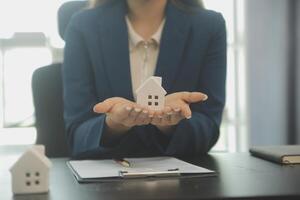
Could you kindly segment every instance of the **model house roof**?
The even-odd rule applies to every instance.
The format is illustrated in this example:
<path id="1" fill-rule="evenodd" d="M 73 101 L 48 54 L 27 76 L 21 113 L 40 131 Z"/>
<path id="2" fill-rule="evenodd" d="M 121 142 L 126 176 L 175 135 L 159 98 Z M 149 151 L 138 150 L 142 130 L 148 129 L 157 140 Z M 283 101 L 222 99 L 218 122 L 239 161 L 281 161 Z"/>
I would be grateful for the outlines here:
<path id="1" fill-rule="evenodd" d="M 20 165 L 20 167 L 22 166 L 22 162 L 26 159 L 31 158 L 29 157 L 36 159 L 37 162 L 41 162 L 46 168 L 50 168 L 52 164 L 51 165 L 51 161 L 44 155 L 44 148 L 40 147 L 42 146 L 37 145 L 30 148 L 21 156 L 11 168 L 10 171 L 12 172 L 19 168 Z"/>
<path id="2" fill-rule="evenodd" d="M 153 76 L 149 78 L 142 84 L 141 85 L 136 91 L 137 94 L 141 92 L 145 88 L 149 85 L 151 85 L 151 87 L 159 89 L 159 91 L 160 91 L 165 95 L 167 93 L 163 87 L 162 86 L 162 78 L 160 77 Z"/>

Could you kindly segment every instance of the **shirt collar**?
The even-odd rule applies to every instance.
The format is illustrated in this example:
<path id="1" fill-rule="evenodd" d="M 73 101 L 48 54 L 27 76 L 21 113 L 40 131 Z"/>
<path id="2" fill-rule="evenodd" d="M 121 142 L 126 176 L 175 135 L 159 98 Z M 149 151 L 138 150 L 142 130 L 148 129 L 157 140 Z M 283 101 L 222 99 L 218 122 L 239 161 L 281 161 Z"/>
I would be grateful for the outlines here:
<path id="1" fill-rule="evenodd" d="M 126 22 L 128 30 L 128 33 L 130 45 L 131 46 L 130 49 L 131 50 L 142 42 L 145 42 L 144 38 L 141 37 L 134 29 L 127 15 L 126 18 Z M 163 20 L 157 31 L 152 35 L 151 39 L 156 45 L 157 47 L 160 43 L 161 37 L 165 22 L 165 19 L 163 19 Z"/>

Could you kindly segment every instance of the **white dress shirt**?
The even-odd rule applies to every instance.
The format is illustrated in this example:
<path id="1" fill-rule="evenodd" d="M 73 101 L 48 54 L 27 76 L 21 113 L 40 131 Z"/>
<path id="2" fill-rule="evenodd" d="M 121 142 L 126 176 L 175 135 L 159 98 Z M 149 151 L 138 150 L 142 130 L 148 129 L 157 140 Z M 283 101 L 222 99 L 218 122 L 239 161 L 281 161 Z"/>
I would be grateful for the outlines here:
<path id="1" fill-rule="evenodd" d="M 158 57 L 159 53 L 159 49 L 162 32 L 165 22 L 165 20 L 163 20 L 157 31 L 152 35 L 151 39 L 147 41 L 140 36 L 134 29 L 127 15 L 126 20 L 128 32 L 129 40 L 130 65 L 133 94 L 136 101 L 136 89 L 148 78 L 154 75 L 156 67 Z"/>

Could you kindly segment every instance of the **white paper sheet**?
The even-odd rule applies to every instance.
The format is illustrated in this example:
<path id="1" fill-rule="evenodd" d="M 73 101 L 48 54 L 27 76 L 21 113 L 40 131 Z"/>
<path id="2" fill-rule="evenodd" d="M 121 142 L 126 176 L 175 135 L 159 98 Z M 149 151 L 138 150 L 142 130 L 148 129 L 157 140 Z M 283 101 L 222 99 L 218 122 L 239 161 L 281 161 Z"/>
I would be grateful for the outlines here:
<path id="1" fill-rule="evenodd" d="M 124 167 L 113 160 L 93 160 L 73 161 L 69 161 L 69 163 L 73 169 L 81 179 L 101 178 L 118 177 L 120 171 L 134 172 L 157 171 L 166 171 L 174 169 L 178 169 L 181 174 L 202 174 L 215 173 L 213 171 L 194 165 L 188 163 L 172 157 L 154 157 L 150 158 L 130 158 L 125 160 L 130 161 L 131 167 Z"/>

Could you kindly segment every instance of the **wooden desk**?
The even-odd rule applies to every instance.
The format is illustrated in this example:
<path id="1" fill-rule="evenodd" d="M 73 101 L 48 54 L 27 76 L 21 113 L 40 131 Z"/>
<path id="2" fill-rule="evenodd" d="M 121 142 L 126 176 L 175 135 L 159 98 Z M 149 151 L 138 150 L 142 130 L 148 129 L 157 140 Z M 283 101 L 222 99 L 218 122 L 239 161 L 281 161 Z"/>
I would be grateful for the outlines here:
<path id="1" fill-rule="evenodd" d="M 255 158 L 246 153 L 237 153 L 233 154 L 223 153 L 215 153 L 203 158 L 199 158 L 191 159 L 193 163 L 218 171 L 219 175 L 215 177 L 197 178 L 187 178 L 160 180 L 135 180 L 87 184 L 79 184 L 73 177 L 70 171 L 65 164 L 68 159 L 52 159 L 53 165 L 51 172 L 50 192 L 47 194 L 31 195 L 13 196 L 11 192 L 11 185 L 10 175 L 8 169 L 20 154 L 0 153 L 0 200 L 7 200 L 13 199 L 20 200 L 69 200 L 128 199 L 300 199 L 300 165 L 294 166 L 282 166 L 266 161 Z"/>

